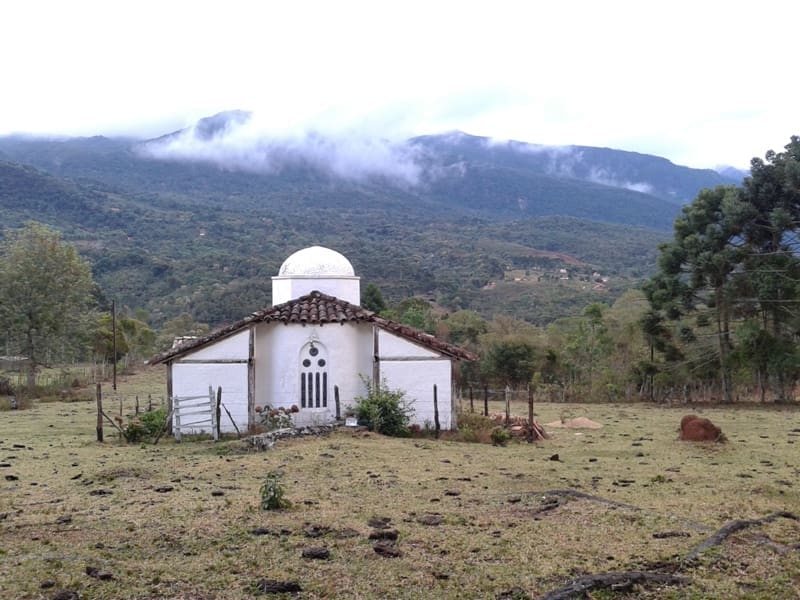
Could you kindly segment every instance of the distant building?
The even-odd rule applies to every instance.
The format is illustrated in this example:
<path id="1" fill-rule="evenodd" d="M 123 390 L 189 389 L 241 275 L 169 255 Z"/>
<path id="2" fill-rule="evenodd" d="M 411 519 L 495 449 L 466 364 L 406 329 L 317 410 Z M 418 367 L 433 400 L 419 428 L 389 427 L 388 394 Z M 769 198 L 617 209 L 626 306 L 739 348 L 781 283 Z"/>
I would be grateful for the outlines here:
<path id="1" fill-rule="evenodd" d="M 365 380 L 386 383 L 390 389 L 403 389 L 414 411 L 412 423 L 434 426 L 434 385 L 436 389 L 440 424 L 444 430 L 455 426 L 452 379 L 452 360 L 474 360 L 470 352 L 442 341 L 427 333 L 383 318 L 360 306 L 360 281 L 347 258 L 333 250 L 316 246 L 298 251 L 287 258 L 272 281 L 273 306 L 255 312 L 232 324 L 198 338 L 190 339 L 151 359 L 149 364 L 165 364 L 168 372 L 167 394 L 171 398 L 207 394 L 209 386 L 223 389 L 222 401 L 241 430 L 257 423 L 257 408 L 299 408 L 292 418 L 296 426 L 330 423 L 336 418 L 335 396 L 338 392 L 342 416 L 357 396 L 366 394 Z M 234 431 L 230 419 L 221 418 L 221 431 Z"/>

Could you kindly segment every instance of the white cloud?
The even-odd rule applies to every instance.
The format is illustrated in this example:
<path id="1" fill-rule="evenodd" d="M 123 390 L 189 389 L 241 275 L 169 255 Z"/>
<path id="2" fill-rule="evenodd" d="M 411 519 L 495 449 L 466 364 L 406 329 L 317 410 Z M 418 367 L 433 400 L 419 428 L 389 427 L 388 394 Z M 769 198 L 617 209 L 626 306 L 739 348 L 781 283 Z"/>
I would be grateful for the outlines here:
<path id="1" fill-rule="evenodd" d="M 632 182 L 624 179 L 620 179 L 613 174 L 602 168 L 591 167 L 588 179 L 593 182 L 614 187 L 618 187 L 649 194 L 654 192 L 653 185 L 645 182 Z"/>
<path id="2" fill-rule="evenodd" d="M 421 151 L 415 147 L 365 135 L 358 131 L 334 131 L 270 130 L 254 116 L 250 119 L 233 119 L 213 136 L 205 136 L 198 126 L 192 126 L 177 134 L 142 144 L 138 148 L 143 154 L 163 160 L 204 161 L 228 170 L 240 170 L 268 173 L 275 173 L 292 166 L 310 166 L 343 178 L 360 181 L 378 177 L 387 178 L 396 184 L 413 186 L 419 182 L 422 171 L 419 161 Z"/>
<path id="3" fill-rule="evenodd" d="M 745 167 L 751 156 L 782 147 L 800 127 L 794 100 L 800 91 L 793 60 L 800 4 L 783 2 L 763 11 L 742 0 L 695 2 L 684 0 L 658 4 L 621 0 L 560 3 L 411 1 L 400 4 L 353 1 L 288 3 L 185 1 L 28 0 L 0 3 L 0 55 L 4 56 L 0 102 L 0 134 L 16 131 L 65 134 L 134 133 L 150 136 L 220 111 L 241 108 L 255 111 L 270 129 L 365 131 L 386 138 L 458 129 L 479 135 L 551 145 L 605 146 L 662 155 L 679 164 L 708 167 L 722 162 Z"/>

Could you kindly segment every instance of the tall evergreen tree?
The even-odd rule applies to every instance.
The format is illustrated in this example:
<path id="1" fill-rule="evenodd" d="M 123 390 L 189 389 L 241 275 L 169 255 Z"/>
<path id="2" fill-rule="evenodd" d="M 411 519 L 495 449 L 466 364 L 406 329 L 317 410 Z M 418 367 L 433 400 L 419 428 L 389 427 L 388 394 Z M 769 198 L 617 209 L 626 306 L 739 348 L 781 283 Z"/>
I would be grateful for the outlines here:
<path id="1" fill-rule="evenodd" d="M 654 309 L 666 310 L 667 316 L 673 319 L 701 308 L 712 311 L 716 325 L 719 377 L 724 402 L 732 402 L 732 392 L 730 355 L 732 350 L 730 328 L 733 306 L 736 301 L 733 291 L 733 280 L 744 256 L 741 232 L 752 212 L 736 187 L 721 186 L 711 190 L 703 190 L 691 204 L 684 207 L 681 214 L 675 221 L 673 241 L 662 246 L 658 273 L 646 289 Z"/>
<path id="2" fill-rule="evenodd" d="M 797 360 L 793 358 L 797 333 L 796 322 L 800 297 L 800 260 L 798 256 L 798 230 L 800 226 L 800 137 L 794 135 L 783 153 L 767 152 L 764 160 L 755 157 L 751 162 L 751 175 L 744 181 L 744 197 L 756 213 L 744 229 L 743 234 L 751 250 L 746 260 L 746 268 L 751 275 L 749 280 L 754 312 L 758 313 L 762 328 L 769 334 L 760 336 L 762 347 L 767 346 L 772 356 L 770 363 L 778 399 L 785 400 L 788 392 L 788 380 L 798 369 Z"/>

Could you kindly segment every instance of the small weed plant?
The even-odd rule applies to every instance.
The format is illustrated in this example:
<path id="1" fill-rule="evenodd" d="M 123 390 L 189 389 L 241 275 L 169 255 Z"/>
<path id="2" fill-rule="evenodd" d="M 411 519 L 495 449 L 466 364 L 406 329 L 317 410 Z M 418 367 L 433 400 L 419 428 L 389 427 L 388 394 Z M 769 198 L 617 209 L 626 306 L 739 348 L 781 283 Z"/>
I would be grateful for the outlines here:
<path id="1" fill-rule="evenodd" d="M 290 507 L 291 503 L 285 496 L 286 491 L 284 486 L 280 479 L 280 474 L 276 472 L 268 472 L 260 488 L 260 506 L 262 510 L 277 510 Z"/>
<path id="2" fill-rule="evenodd" d="M 414 411 L 405 400 L 405 392 L 401 390 L 391 390 L 385 381 L 377 384 L 363 377 L 362 379 L 367 387 L 367 395 L 355 398 L 355 411 L 359 424 L 366 426 L 370 430 L 387 436 L 406 437 L 410 435 L 409 423 Z"/>

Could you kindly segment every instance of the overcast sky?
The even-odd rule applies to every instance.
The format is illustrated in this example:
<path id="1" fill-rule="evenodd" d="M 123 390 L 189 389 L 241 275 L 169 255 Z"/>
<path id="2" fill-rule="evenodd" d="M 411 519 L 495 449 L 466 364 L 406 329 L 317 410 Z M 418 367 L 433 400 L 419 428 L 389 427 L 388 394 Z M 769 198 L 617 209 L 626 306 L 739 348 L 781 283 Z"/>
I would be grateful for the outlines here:
<path id="1" fill-rule="evenodd" d="M 800 2 L 774 1 L 767 4 L 728 0 L 502 2 L 393 1 L 262 2 L 148 1 L 12 0 L 0 3 L 0 135 L 16 132 L 70 135 L 160 135 L 225 109 L 250 109 L 264 134 L 285 135 L 311 130 L 332 135 L 402 137 L 457 129 L 473 134 L 552 145 L 604 146 L 665 156 L 677 164 L 706 168 L 726 163 L 746 169 L 751 157 L 782 148 L 800 129 L 800 84 L 796 55 Z"/>

